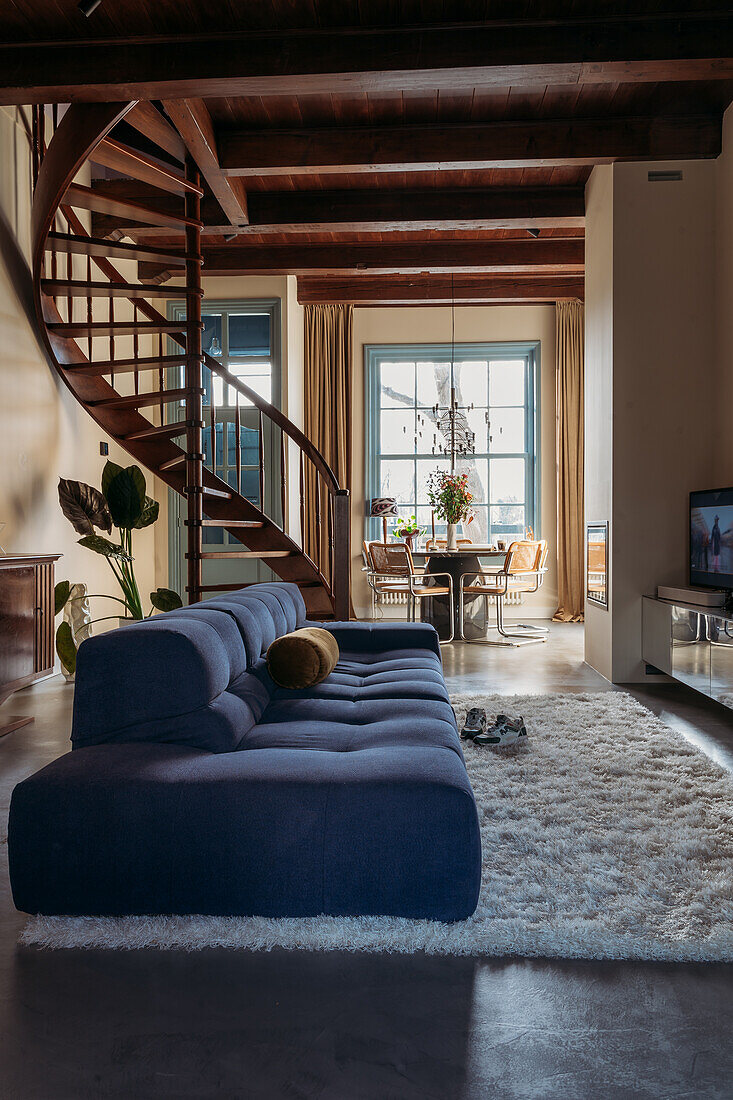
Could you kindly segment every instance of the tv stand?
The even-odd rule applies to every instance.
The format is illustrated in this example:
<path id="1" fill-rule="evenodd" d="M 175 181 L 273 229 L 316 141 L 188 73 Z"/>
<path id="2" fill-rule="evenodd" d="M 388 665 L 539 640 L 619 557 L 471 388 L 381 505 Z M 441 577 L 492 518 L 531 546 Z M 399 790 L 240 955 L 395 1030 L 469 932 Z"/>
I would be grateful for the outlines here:
<path id="1" fill-rule="evenodd" d="M 728 602 L 725 607 L 713 609 L 691 603 L 676 602 L 649 597 L 642 597 L 642 654 L 645 661 L 662 672 L 726 706 L 733 709 L 733 610 Z"/>

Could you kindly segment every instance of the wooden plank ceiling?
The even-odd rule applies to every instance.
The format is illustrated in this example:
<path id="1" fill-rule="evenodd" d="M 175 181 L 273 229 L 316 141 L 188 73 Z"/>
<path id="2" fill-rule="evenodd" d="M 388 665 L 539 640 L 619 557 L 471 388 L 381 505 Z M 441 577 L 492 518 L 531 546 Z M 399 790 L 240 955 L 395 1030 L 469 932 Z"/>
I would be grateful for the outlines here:
<path id="1" fill-rule="evenodd" d="M 145 103 L 151 139 L 157 112 L 167 114 L 181 133 L 204 178 L 205 273 L 296 273 L 302 302 L 348 301 L 368 305 L 437 302 L 542 302 L 583 295 L 584 186 L 594 164 L 625 160 L 672 160 L 716 157 L 720 151 L 722 114 L 733 97 L 733 19 L 729 5 L 717 2 L 556 0 L 530 3 L 508 0 L 286 0 L 104 0 L 88 20 L 78 12 L 76 0 L 19 0 L 0 8 L 0 103 L 136 97 Z M 152 202 L 173 213 L 181 203 L 124 178 L 108 149 L 93 185 L 101 201 L 93 216 L 96 233 L 176 246 L 176 228 L 144 227 L 105 212 L 104 197 Z M 122 123 L 112 138 L 143 148 L 139 132 Z"/>

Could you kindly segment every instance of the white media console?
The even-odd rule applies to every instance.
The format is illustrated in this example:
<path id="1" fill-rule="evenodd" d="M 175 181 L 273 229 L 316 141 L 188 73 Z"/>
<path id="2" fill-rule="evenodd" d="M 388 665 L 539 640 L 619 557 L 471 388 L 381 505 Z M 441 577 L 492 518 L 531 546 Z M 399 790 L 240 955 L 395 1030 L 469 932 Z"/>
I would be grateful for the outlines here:
<path id="1" fill-rule="evenodd" d="M 733 708 L 733 614 L 721 608 L 714 609 L 696 604 L 643 597 L 642 608 L 642 654 L 645 661 L 666 674 L 726 706 Z"/>

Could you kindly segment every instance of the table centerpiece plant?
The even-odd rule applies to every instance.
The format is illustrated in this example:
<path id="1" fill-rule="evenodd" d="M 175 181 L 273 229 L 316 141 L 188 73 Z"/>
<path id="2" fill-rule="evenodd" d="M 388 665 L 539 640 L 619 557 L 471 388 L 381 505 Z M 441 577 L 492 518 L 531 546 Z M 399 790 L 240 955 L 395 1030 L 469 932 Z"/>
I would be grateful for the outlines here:
<path id="1" fill-rule="evenodd" d="M 426 529 L 418 524 L 415 515 L 411 515 L 406 519 L 398 518 L 395 525 L 393 532 L 396 538 L 406 543 L 408 547 L 412 550 L 414 540 L 419 540 L 425 533 Z"/>
<path id="2" fill-rule="evenodd" d="M 58 494 L 62 512 L 80 536 L 79 544 L 104 557 L 120 587 L 121 595 L 96 594 L 75 596 L 73 584 L 66 580 L 58 582 L 55 589 L 55 610 L 58 615 L 71 600 L 92 598 L 112 600 L 124 606 L 124 615 L 105 615 L 84 625 L 120 617 L 138 622 L 158 611 L 166 612 L 183 606 L 179 594 L 167 588 L 158 588 L 150 594 L 151 609 L 146 617 L 134 569 L 133 532 L 151 526 L 158 518 L 160 504 L 147 495 L 145 476 L 137 465 L 124 468 L 108 460 L 102 473 L 101 490 L 82 482 L 59 479 Z M 56 635 L 56 649 L 63 667 L 73 675 L 76 666 L 77 640 L 69 622 L 65 620 L 59 625 Z M 111 534 L 114 526 L 117 532 L 115 541 L 104 536 Z"/>
<path id="3" fill-rule="evenodd" d="M 447 523 L 447 550 L 457 550 L 457 525 L 469 516 L 474 495 L 468 490 L 468 473 L 461 474 L 438 470 L 428 477 L 428 500 L 437 515 Z"/>

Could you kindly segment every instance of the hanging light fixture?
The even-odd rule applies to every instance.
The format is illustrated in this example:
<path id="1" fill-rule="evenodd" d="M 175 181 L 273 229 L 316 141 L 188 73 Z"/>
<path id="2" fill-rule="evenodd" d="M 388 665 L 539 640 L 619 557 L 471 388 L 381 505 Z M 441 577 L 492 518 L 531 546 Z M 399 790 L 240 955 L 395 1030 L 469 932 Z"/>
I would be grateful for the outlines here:
<path id="1" fill-rule="evenodd" d="M 474 403 L 464 407 L 458 403 L 455 373 L 455 303 L 454 274 L 451 272 L 451 342 L 449 403 L 446 407 L 436 403 L 432 409 L 433 419 L 443 439 L 434 434 L 432 453 L 450 456 L 450 472 L 455 473 L 457 457 L 465 457 L 475 453 L 475 434 L 469 426 L 468 413 L 474 411 Z"/>

